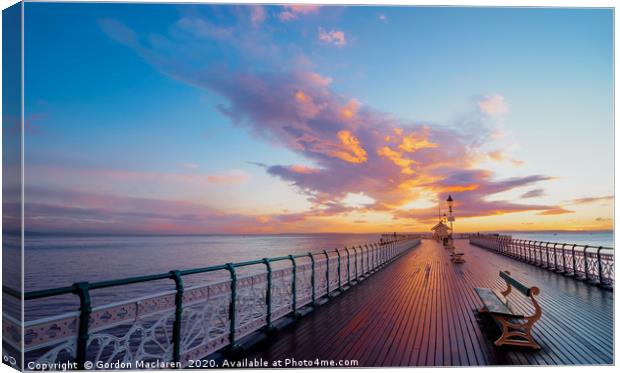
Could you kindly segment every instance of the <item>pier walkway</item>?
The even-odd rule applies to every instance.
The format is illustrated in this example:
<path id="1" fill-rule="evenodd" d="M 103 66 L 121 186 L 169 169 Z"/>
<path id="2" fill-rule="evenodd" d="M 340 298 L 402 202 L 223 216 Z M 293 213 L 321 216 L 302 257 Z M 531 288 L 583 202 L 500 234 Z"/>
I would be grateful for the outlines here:
<path id="1" fill-rule="evenodd" d="M 329 302 L 298 322 L 281 331 L 273 340 L 262 343 L 248 350 L 245 357 L 249 358 L 311 360 L 320 359 L 332 360 L 358 359 L 359 366 L 433 366 L 613 364 L 613 291 L 604 290 L 469 244 L 467 240 L 456 240 L 457 249 L 465 253 L 466 263 L 456 264 L 450 261 L 449 252 L 433 240 L 423 240 L 421 245 L 408 252 L 384 269 L 339 296 L 337 301 Z M 542 348 L 538 351 L 506 347 L 494 347 L 493 342 L 499 334 L 490 320 L 476 311 L 482 304 L 474 291 L 474 287 L 488 287 L 502 290 L 506 287 L 498 276 L 499 270 L 510 270 L 513 276 L 530 286 L 537 286 L 542 291 L 537 298 L 543 310 L 542 319 L 535 324 L 533 335 Z M 516 299 L 516 307 L 527 307 L 526 302 Z"/>

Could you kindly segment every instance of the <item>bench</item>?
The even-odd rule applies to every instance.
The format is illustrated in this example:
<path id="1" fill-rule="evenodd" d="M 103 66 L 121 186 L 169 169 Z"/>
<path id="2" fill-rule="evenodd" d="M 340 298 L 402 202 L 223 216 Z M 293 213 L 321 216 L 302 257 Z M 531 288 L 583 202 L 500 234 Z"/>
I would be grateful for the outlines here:
<path id="1" fill-rule="evenodd" d="M 446 247 L 450 252 L 451 261 L 455 263 L 464 263 L 465 261 L 463 252 L 457 251 L 456 246 L 455 246 L 453 241 L 451 239 Z"/>
<path id="2" fill-rule="evenodd" d="M 542 311 L 534 296 L 539 294 L 540 290 L 536 287 L 527 287 L 512 277 L 509 271 L 500 271 L 499 276 L 506 282 L 507 288 L 503 292 L 499 292 L 486 288 L 475 288 L 476 292 L 482 301 L 484 305 L 479 311 L 490 315 L 498 323 L 502 330 L 502 334 L 494 343 L 496 346 L 509 345 L 529 347 L 537 350 L 541 348 L 534 340 L 531 334 L 532 328 L 536 321 L 540 319 Z M 513 310 L 510 306 L 507 297 L 511 292 L 513 287 L 522 294 L 530 299 L 534 308 L 534 314 L 527 316 Z"/>
<path id="3" fill-rule="evenodd" d="M 453 252 L 449 255 L 451 255 L 451 260 L 455 263 L 464 263 L 465 261 L 464 257 L 464 253 L 460 252 Z"/>

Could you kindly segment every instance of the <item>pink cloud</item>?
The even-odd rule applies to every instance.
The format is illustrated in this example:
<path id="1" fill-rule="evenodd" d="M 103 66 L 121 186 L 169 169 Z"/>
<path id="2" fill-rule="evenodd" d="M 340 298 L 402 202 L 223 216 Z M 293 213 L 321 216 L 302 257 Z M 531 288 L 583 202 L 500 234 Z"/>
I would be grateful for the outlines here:
<path id="1" fill-rule="evenodd" d="M 503 151 L 499 150 L 495 150 L 495 151 L 488 152 L 487 155 L 493 160 L 499 162 L 509 162 L 514 165 L 517 166 L 521 166 L 526 163 L 524 161 L 509 157 Z"/>
<path id="2" fill-rule="evenodd" d="M 234 35 L 234 27 L 216 25 L 207 20 L 196 17 L 186 17 L 177 21 L 174 26 L 178 30 L 182 30 L 202 38 L 206 38 L 218 40 L 222 40 L 231 39 Z"/>
<path id="3" fill-rule="evenodd" d="M 109 18 L 103 18 L 98 21 L 99 26 L 106 35 L 112 39 L 122 44 L 132 47 L 137 47 L 139 43 L 137 34 L 132 30 L 119 21 L 115 19 Z"/>
<path id="4" fill-rule="evenodd" d="M 477 103 L 479 109 L 481 113 L 494 117 L 498 116 L 507 112 L 508 111 L 508 107 L 503 96 L 496 94 L 494 95 L 484 96 L 479 99 Z"/>
<path id="5" fill-rule="evenodd" d="M 265 8 L 259 5 L 249 6 L 250 10 L 250 19 L 253 25 L 258 25 L 262 23 L 266 18 L 266 13 Z"/>
<path id="6" fill-rule="evenodd" d="M 69 230 L 77 232 L 146 233 L 213 233 L 226 232 L 233 233 L 242 231 L 249 232 L 254 231 L 259 232 L 266 229 L 264 219 L 259 216 L 232 214 L 203 205 L 186 201 L 128 197 L 108 194 L 98 194 L 73 190 L 67 190 L 36 188 L 28 188 L 29 201 L 25 205 L 25 225 L 29 231 L 61 232 Z"/>
<path id="7" fill-rule="evenodd" d="M 280 12 L 278 16 L 280 20 L 284 22 L 294 20 L 298 18 L 302 15 L 318 14 L 320 6 L 316 5 L 298 4 L 293 4 L 289 5 L 282 5 L 283 11 Z"/>
<path id="8" fill-rule="evenodd" d="M 606 196 L 588 197 L 578 198 L 571 201 L 569 201 L 573 204 L 581 204 L 600 203 L 606 203 L 613 202 L 615 196 L 611 195 Z"/>
<path id="9" fill-rule="evenodd" d="M 319 28 L 319 33 L 318 37 L 320 41 L 329 44 L 333 45 L 337 47 L 342 47 L 346 45 L 347 41 L 345 35 L 343 31 L 333 29 L 329 31 L 324 30 L 323 28 Z"/>

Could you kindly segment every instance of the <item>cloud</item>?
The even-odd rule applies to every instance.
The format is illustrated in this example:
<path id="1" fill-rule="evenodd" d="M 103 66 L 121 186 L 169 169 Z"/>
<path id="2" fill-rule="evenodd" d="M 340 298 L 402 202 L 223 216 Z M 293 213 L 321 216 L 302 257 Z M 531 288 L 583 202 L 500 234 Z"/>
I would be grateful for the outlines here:
<path id="1" fill-rule="evenodd" d="M 324 30 L 323 28 L 319 28 L 318 39 L 325 44 L 329 44 L 333 45 L 337 47 L 342 47 L 346 45 L 347 41 L 344 32 L 340 30 L 333 29 L 329 31 Z"/>
<path id="2" fill-rule="evenodd" d="M 496 151 L 491 151 L 487 153 L 487 156 L 491 159 L 498 162 L 509 162 L 516 166 L 521 166 L 525 164 L 525 162 L 523 161 L 508 157 L 503 151 L 499 150 L 494 150 Z"/>
<path id="3" fill-rule="evenodd" d="M 98 21 L 99 26 L 106 35 L 112 39 L 120 43 L 130 47 L 137 47 L 139 44 L 137 34 L 132 30 L 119 21 L 111 18 L 103 18 Z"/>
<path id="4" fill-rule="evenodd" d="M 450 123 L 439 125 L 400 119 L 350 97 L 343 96 L 332 88 L 333 79 L 318 72 L 307 57 L 298 54 L 287 60 L 284 53 L 275 59 L 270 55 L 258 60 L 253 52 L 244 60 L 251 43 L 240 40 L 244 35 L 238 32 L 230 39 L 222 40 L 216 32 L 200 32 L 200 22 L 192 22 L 193 38 L 181 37 L 173 26 L 170 33 L 156 36 L 162 42 L 155 45 L 145 43 L 134 49 L 162 73 L 187 84 L 207 90 L 220 96 L 223 103 L 217 107 L 234 125 L 247 131 L 257 139 L 285 148 L 307 160 L 308 164 L 259 164 L 268 174 L 285 181 L 306 197 L 313 207 L 309 211 L 283 216 L 282 221 L 290 222 L 362 211 L 390 214 L 393 218 L 424 222 L 435 219 L 437 209 L 408 209 L 404 206 L 424 196 L 435 195 L 442 201 L 450 192 L 457 201 L 458 215 L 464 217 L 485 216 L 527 211 L 558 211 L 558 206 L 525 204 L 506 201 L 491 201 L 489 196 L 551 179 L 548 175 L 533 175 L 496 181 L 492 172 L 478 168 L 477 163 L 482 150 L 492 138 L 492 117 L 507 110 L 502 96 L 488 96 L 481 98 L 474 110 Z M 237 64 L 227 64 L 226 60 L 204 61 L 194 39 L 209 38 L 241 59 Z M 375 201 L 362 207 L 346 206 L 342 201 L 350 194 L 362 194 Z M 264 48 L 271 49 L 274 42 L 257 30 L 252 36 L 265 41 Z"/>
<path id="5" fill-rule="evenodd" d="M 177 21 L 173 26 L 177 31 L 184 31 L 201 38 L 219 40 L 233 39 L 234 34 L 234 29 L 233 27 L 217 25 L 205 19 L 197 17 L 184 17 Z"/>
<path id="6" fill-rule="evenodd" d="M 387 23 L 388 21 L 388 17 L 384 14 L 380 14 L 376 17 L 382 22 Z"/>
<path id="7" fill-rule="evenodd" d="M 289 5 L 282 5 L 283 10 L 279 14 L 278 16 L 280 20 L 285 22 L 297 19 L 303 15 L 318 14 L 320 6 L 316 5 L 298 4 L 293 4 Z"/>
<path id="8" fill-rule="evenodd" d="M 522 194 L 520 198 L 531 198 L 540 197 L 545 195 L 545 191 L 542 189 L 534 189 Z"/>
<path id="9" fill-rule="evenodd" d="M 250 19 L 253 25 L 258 25 L 262 23 L 266 18 L 266 13 L 265 8 L 259 5 L 252 5 L 254 6 L 249 6 L 250 12 Z"/>
<path id="10" fill-rule="evenodd" d="M 494 95 L 483 96 L 478 99 L 477 105 L 480 112 L 484 114 L 492 117 L 496 117 L 502 115 L 508 111 L 508 107 L 503 96 L 496 94 Z"/>
<path id="11" fill-rule="evenodd" d="M 609 222 L 613 220 L 612 218 L 597 217 L 595 220 L 595 221 L 600 222 Z"/>
<path id="12" fill-rule="evenodd" d="M 189 170 L 195 170 L 199 168 L 199 165 L 192 163 L 185 163 L 180 166 L 183 168 Z"/>
<path id="13" fill-rule="evenodd" d="M 85 232 L 96 233 L 100 232 L 111 233 L 214 233 L 227 232 L 232 233 L 254 231 L 259 232 L 270 229 L 262 216 L 254 216 L 229 213 L 196 203 L 178 200 L 167 200 L 130 197 L 70 190 L 43 188 L 26 188 L 30 199 L 25 205 L 25 225 L 29 231 L 52 232 Z"/>
<path id="14" fill-rule="evenodd" d="M 593 203 L 606 202 L 613 201 L 614 197 L 613 195 L 608 195 L 606 196 L 592 197 L 588 197 L 578 198 L 571 201 L 570 200 L 571 204 L 588 204 Z"/>
<path id="15" fill-rule="evenodd" d="M 559 215 L 563 214 L 574 213 L 574 211 L 565 209 L 560 207 L 556 207 L 556 208 L 549 209 L 538 213 L 538 215 Z"/>

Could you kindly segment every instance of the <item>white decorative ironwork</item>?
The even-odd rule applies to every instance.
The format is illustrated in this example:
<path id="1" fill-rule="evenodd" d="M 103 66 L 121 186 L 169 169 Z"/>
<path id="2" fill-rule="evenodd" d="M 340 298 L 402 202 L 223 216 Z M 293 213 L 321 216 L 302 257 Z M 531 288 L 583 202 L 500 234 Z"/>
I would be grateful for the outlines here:
<path id="1" fill-rule="evenodd" d="M 96 307 L 92 310 L 88 324 L 88 340 L 86 344 L 86 360 L 100 362 L 173 361 L 177 347 L 181 365 L 186 367 L 190 360 L 200 359 L 230 344 L 232 336 L 237 340 L 254 332 L 267 325 L 269 315 L 272 322 L 294 312 L 293 302 L 298 309 L 311 303 L 313 296 L 317 299 L 337 290 L 341 286 L 374 269 L 383 261 L 392 259 L 404 251 L 418 245 L 419 239 L 399 238 L 392 241 L 339 251 L 340 257 L 332 251 L 327 258 L 324 253 L 306 257 L 285 267 L 272 270 L 270 289 L 268 272 L 236 278 L 234 292 L 232 280 L 190 287 L 184 290 L 181 302 L 177 305 L 176 290 L 127 301 Z M 36 320 L 25 324 L 23 332 L 26 362 L 52 363 L 62 361 L 72 361 L 76 359 L 80 312 L 72 312 L 54 317 Z M 20 327 L 17 321 L 8 320 L 4 325 L 5 341 L 19 345 Z M 175 320 L 180 329 L 180 338 L 174 343 Z M 604 266 L 605 273 L 613 273 L 613 256 L 610 264 Z M 235 308 L 234 316 L 235 324 L 231 329 L 231 309 L 232 301 Z M 268 303 L 268 291 L 272 297 L 270 307 Z M 177 314 L 181 315 L 180 321 L 176 320 Z"/>
<path id="2" fill-rule="evenodd" d="M 601 247 L 593 247 L 577 245 L 513 239 L 509 236 L 485 235 L 479 235 L 469 237 L 471 243 L 526 262 L 551 270 L 573 276 L 575 279 L 587 280 L 592 283 L 612 288 L 614 284 L 614 254 L 613 249 Z"/>

